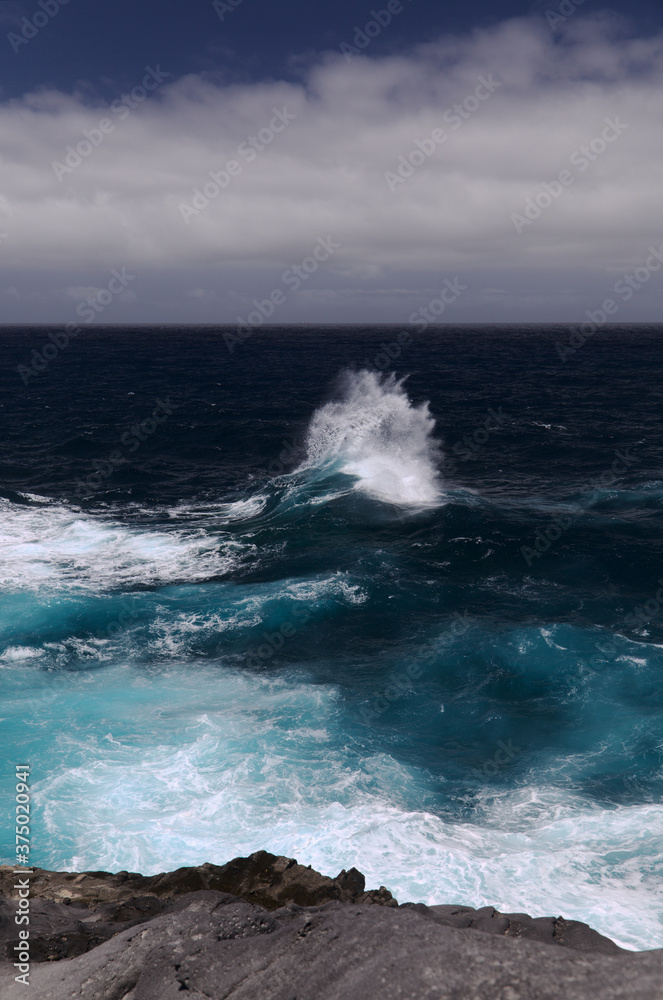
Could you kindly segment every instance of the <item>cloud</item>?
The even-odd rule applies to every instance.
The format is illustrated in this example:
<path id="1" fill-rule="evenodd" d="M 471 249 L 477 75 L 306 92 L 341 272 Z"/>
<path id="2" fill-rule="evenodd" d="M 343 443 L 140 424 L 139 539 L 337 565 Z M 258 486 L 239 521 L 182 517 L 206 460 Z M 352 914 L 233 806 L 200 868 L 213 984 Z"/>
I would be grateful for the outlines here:
<path id="1" fill-rule="evenodd" d="M 445 37 L 396 57 L 358 57 L 349 62 L 331 52 L 320 56 L 299 84 L 280 82 L 225 86 L 210 76 L 167 77 L 142 99 L 139 90 L 109 106 L 91 106 L 84 96 L 41 89 L 0 105 L 3 185 L 0 228 L 10 235 L 0 246 L 6 276 L 25 294 L 38 283 L 47 301 L 62 301 L 62 289 L 106 285 L 111 269 L 126 266 L 136 273 L 137 320 L 185 319 L 192 304 L 211 321 L 234 321 L 239 301 L 270 293 L 286 269 L 303 258 L 321 235 L 342 245 L 279 320 L 406 319 L 410 306 L 428 299 L 444 276 L 462 275 L 470 289 L 458 319 L 573 319 L 578 309 L 592 308 L 619 269 L 637 267 L 650 245 L 663 242 L 662 132 L 663 37 L 631 38 L 616 21 L 577 16 L 554 35 L 541 21 L 518 19 L 461 37 Z M 566 169 L 574 180 L 519 231 L 511 216 L 520 213 Z M 648 319 L 660 309 L 661 284 L 653 281 L 632 306 Z M 622 131 L 600 149 L 607 120 L 624 124 Z M 431 138 L 437 128 L 447 136 L 439 145 Z"/>

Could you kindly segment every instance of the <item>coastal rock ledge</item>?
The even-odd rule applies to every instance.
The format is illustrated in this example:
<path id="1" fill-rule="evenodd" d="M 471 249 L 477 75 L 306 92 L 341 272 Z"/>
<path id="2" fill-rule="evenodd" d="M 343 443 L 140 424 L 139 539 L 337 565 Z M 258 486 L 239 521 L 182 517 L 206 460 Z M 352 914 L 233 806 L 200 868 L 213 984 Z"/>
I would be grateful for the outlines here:
<path id="1" fill-rule="evenodd" d="M 184 993 L 192 1000 L 471 1000 L 663 1000 L 663 950 L 636 953 L 625 951 L 583 923 L 557 918 L 532 918 L 525 914 L 503 914 L 489 906 L 477 910 L 463 905 L 398 904 L 386 887 L 366 891 L 364 875 L 353 868 L 331 879 L 290 859 L 260 851 L 222 866 L 207 864 L 152 876 L 123 872 L 52 872 L 34 868 L 30 880 L 30 985 L 41 1000 L 174 1000 Z M 27 995 L 24 984 L 15 982 L 14 949 L 17 942 L 15 876 L 11 867 L 0 865 L 0 1000 Z"/>

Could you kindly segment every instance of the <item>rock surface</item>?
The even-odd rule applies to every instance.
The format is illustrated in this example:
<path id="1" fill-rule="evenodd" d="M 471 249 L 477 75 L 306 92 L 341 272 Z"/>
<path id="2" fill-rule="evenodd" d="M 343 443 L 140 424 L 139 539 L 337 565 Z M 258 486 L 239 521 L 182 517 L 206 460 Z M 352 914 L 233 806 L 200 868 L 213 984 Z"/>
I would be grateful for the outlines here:
<path id="1" fill-rule="evenodd" d="M 272 912 L 225 893 L 203 890 L 180 897 L 161 914 L 124 931 L 85 954 L 67 961 L 33 965 L 29 980 L 33 996 L 48 1000 L 172 1000 L 185 993 L 191 1000 L 477 1000 L 662 1000 L 663 993 L 663 952 L 604 955 L 448 926 L 442 915 L 412 907 L 391 908 L 333 902 L 307 909 L 292 903 Z M 0 996 L 5 1000 L 26 996 L 24 985 L 13 983 L 13 970 L 7 965 L 0 967 Z"/>
<path id="2" fill-rule="evenodd" d="M 272 911 L 289 902 L 310 906 L 332 901 L 397 906 L 397 902 L 385 887 L 366 892 L 364 876 L 354 868 L 342 871 L 333 880 L 294 860 L 259 851 L 246 858 L 237 858 L 223 866 L 207 864 L 148 877 L 135 873 L 86 872 L 82 873 L 52 872 L 35 868 L 30 878 L 30 923 L 31 957 L 34 962 L 59 960 L 83 954 L 119 932 L 164 912 L 170 902 L 191 891 L 215 890 L 241 897 Z M 0 957 L 8 958 L 16 941 L 14 886 L 17 877 L 10 866 L 0 866 Z"/>
<path id="3" fill-rule="evenodd" d="M 341 871 L 336 878 L 325 877 L 311 868 L 300 865 L 295 860 L 259 851 L 246 858 L 236 858 L 222 866 L 207 863 L 201 866 L 180 868 L 173 872 L 149 876 L 124 871 L 114 874 L 103 872 L 53 872 L 35 868 L 30 879 L 30 896 L 65 902 L 77 906 L 124 902 L 141 896 L 171 899 L 193 891 L 209 889 L 230 893 L 256 903 L 269 910 L 277 909 L 286 902 L 295 902 L 303 906 L 317 905 L 328 901 L 357 902 L 397 906 L 390 892 L 383 887 L 365 892 L 365 877 L 355 868 Z M 0 866 L 0 895 L 12 896 L 15 879 L 11 866 Z"/>
<path id="4" fill-rule="evenodd" d="M 30 879 L 30 987 L 39 1000 L 173 1000 L 184 992 L 194 1000 L 420 1000 L 599 1000 L 663 1000 L 663 951 L 628 953 L 584 924 L 559 918 L 539 918 L 456 905 L 397 904 L 385 888 L 366 893 L 363 875 L 353 868 L 332 880 L 287 858 L 259 852 L 221 866 L 205 865 L 150 877 L 127 873 L 57 873 L 35 869 Z M 2 867 L 0 879 L 0 999 L 24 996 L 25 985 L 15 982 L 12 952 L 17 939 L 13 869 Z"/>

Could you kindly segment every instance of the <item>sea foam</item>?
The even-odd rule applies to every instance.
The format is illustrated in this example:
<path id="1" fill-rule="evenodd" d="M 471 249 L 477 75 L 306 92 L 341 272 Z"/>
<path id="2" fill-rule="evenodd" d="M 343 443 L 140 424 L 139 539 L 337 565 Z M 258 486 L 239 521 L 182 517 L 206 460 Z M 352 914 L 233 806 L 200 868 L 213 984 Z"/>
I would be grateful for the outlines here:
<path id="1" fill-rule="evenodd" d="M 438 474 L 439 444 L 433 436 L 435 424 L 427 402 L 414 406 L 402 386 L 406 380 L 362 370 L 357 372 L 346 372 L 341 376 L 339 397 L 319 407 L 309 425 L 306 443 L 307 457 L 302 468 L 333 464 L 340 472 L 357 478 L 356 488 L 377 499 L 399 506 L 411 507 L 434 506 L 440 503 L 441 492 Z"/>
<path id="2" fill-rule="evenodd" d="M 483 819 L 481 824 L 408 806 L 404 790 L 424 779 L 420 771 L 373 747 L 360 753 L 340 737 L 346 726 L 339 688 L 295 679 L 256 677 L 199 664 L 198 670 L 171 668 L 146 679 L 129 668 L 116 667 L 89 677 L 71 673 L 57 689 L 54 706 L 65 723 L 57 739 L 57 763 L 34 784 L 36 821 L 45 832 L 37 863 L 57 869 L 127 869 L 150 874 L 187 864 L 218 863 L 262 849 L 292 857 L 329 875 L 354 865 L 365 873 L 370 885 L 385 884 L 401 902 L 460 903 L 585 920 L 629 949 L 663 946 L 663 926 L 660 922 L 663 806 L 654 803 L 606 810 L 569 790 L 537 784 L 481 792 Z"/>
<path id="3" fill-rule="evenodd" d="M 111 516 L 102 519 L 61 504 L 45 506 L 25 507 L 0 499 L 3 536 L 0 557 L 0 585 L 18 590 L 69 587 L 73 591 L 85 590 L 95 592 L 107 589 L 165 585 L 183 580 L 191 582 L 228 572 L 239 560 L 237 544 L 200 528 L 188 528 L 169 531 L 130 527 Z"/>

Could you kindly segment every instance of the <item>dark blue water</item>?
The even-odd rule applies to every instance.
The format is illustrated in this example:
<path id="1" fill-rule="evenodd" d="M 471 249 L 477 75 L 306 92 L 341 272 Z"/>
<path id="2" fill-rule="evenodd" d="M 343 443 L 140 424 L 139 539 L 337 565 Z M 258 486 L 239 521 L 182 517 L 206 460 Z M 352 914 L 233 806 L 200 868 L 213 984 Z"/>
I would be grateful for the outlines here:
<path id="1" fill-rule="evenodd" d="M 354 865 L 402 899 L 464 903 L 584 919 L 630 948 L 663 947 L 663 736 L 663 328 L 640 326 L 603 330 L 563 362 L 555 345 L 569 339 L 567 327 L 431 329 L 398 347 L 399 328 L 272 328 L 229 351 L 218 328 L 90 329 L 25 375 L 48 341 L 49 328 L 1 330 L 2 515 L 0 676 L 9 792 L 15 763 L 31 763 L 35 806 L 32 863 L 45 867 L 153 872 L 270 849 L 331 874 Z"/>

